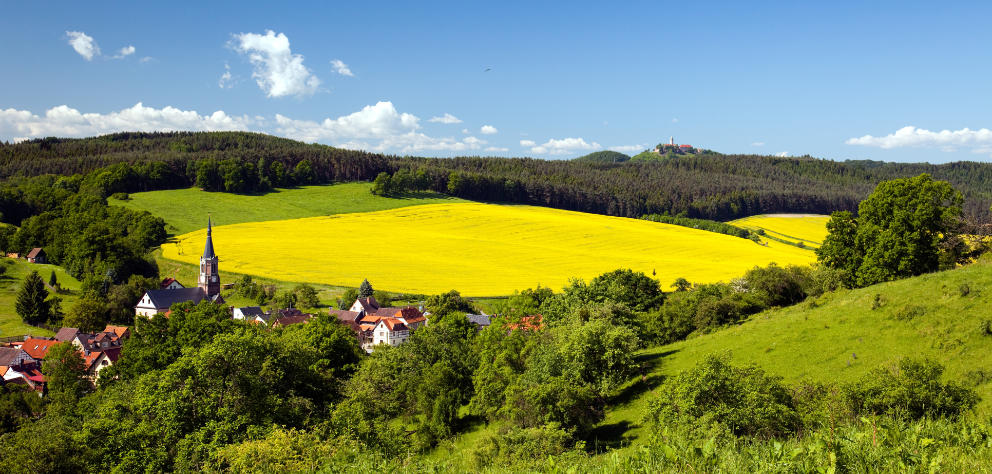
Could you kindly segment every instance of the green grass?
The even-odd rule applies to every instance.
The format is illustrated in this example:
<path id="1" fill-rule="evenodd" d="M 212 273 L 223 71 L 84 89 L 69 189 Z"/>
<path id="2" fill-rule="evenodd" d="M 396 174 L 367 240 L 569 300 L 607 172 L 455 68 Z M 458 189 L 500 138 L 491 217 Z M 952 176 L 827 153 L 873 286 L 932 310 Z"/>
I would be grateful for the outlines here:
<path id="1" fill-rule="evenodd" d="M 403 197 L 383 197 L 370 194 L 371 183 L 354 182 L 341 184 L 279 189 L 265 194 L 251 195 L 203 191 L 197 188 L 145 192 L 131 194 L 128 201 L 109 199 L 111 204 L 149 212 L 164 219 L 169 233 L 177 235 L 205 228 L 208 213 L 215 224 L 219 225 L 312 217 L 336 214 L 375 211 L 424 204 L 464 202 L 460 199 L 434 193 L 418 193 Z"/>
<path id="2" fill-rule="evenodd" d="M 67 292 L 57 295 L 62 298 L 62 311 L 68 311 L 78 297 L 80 282 L 71 277 L 60 267 L 54 265 L 30 264 L 26 260 L 18 259 L 0 258 L 0 264 L 6 268 L 5 272 L 0 278 L 0 337 L 8 337 L 25 335 L 48 336 L 53 335 L 52 331 L 24 324 L 15 310 L 15 302 L 17 293 L 25 277 L 32 271 L 36 270 L 47 284 L 50 274 L 54 269 L 59 285 Z"/>
<path id="3" fill-rule="evenodd" d="M 790 307 L 759 313 L 742 324 L 668 345 L 642 351 L 641 358 L 654 366 L 644 381 L 634 380 L 619 396 L 598 429 L 610 442 L 621 445 L 639 444 L 646 434 L 640 427 L 641 418 L 663 379 L 687 369 L 709 354 L 729 353 L 736 364 L 756 364 L 771 374 L 782 376 L 787 384 L 806 380 L 843 383 L 854 381 L 873 368 L 892 363 L 905 356 L 934 358 L 946 366 L 945 377 L 963 382 L 974 387 L 983 399 L 975 413 L 981 418 L 992 414 L 992 336 L 984 331 L 984 322 L 992 320 L 992 259 L 986 258 L 979 262 L 962 268 L 854 290 L 842 290 Z M 880 295 L 881 306 L 873 310 L 876 295 Z M 968 288 L 967 294 L 961 290 L 965 284 Z"/>

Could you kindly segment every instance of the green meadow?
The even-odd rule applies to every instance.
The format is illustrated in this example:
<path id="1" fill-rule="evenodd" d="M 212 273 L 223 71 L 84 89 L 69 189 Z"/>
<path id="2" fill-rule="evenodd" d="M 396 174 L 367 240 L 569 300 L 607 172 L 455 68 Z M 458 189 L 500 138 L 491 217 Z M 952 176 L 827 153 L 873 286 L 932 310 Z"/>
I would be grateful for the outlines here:
<path id="1" fill-rule="evenodd" d="M 418 193 L 400 197 L 389 197 L 375 196 L 370 193 L 371 183 L 363 182 L 354 182 L 339 184 L 279 189 L 263 194 L 253 195 L 203 191 L 197 188 L 145 192 L 131 194 L 128 201 L 109 199 L 110 204 L 146 211 L 167 221 L 167 232 L 176 235 L 185 234 L 205 227 L 208 214 L 219 225 L 312 217 L 346 213 L 376 211 L 425 204 L 464 202 L 460 199 L 433 193 Z"/>
<path id="2" fill-rule="evenodd" d="M 47 284 L 52 271 L 54 270 L 58 284 L 63 289 L 63 293 L 56 295 L 62 298 L 62 311 L 68 311 L 78 296 L 80 282 L 70 276 L 60 267 L 54 265 L 40 264 L 33 264 L 21 259 L 0 258 L 0 263 L 6 270 L 0 277 L 0 337 L 8 337 L 25 335 L 52 336 L 52 332 L 45 329 L 24 324 L 21 319 L 16 313 L 15 308 L 16 295 L 25 277 L 33 271 L 37 271 Z M 48 287 L 49 293 L 53 290 Z"/>

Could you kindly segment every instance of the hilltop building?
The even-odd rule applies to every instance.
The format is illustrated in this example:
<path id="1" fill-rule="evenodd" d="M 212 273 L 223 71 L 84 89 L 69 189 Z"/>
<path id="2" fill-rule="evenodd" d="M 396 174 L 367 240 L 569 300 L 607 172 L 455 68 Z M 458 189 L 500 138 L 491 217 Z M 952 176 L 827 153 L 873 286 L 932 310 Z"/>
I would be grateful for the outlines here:
<path id="1" fill-rule="evenodd" d="M 205 299 L 217 304 L 223 304 L 224 301 L 220 294 L 221 287 L 218 266 L 219 259 L 214 250 L 212 239 L 212 223 L 208 218 L 208 225 L 205 248 L 200 260 L 200 269 L 197 288 L 184 288 L 176 282 L 174 284 L 163 282 L 164 289 L 150 290 L 144 294 L 135 307 L 135 314 L 139 316 L 151 317 L 158 314 L 167 312 L 173 304 L 190 301 L 194 303 L 198 303 Z"/>
<path id="2" fill-rule="evenodd" d="M 699 151 L 691 145 L 685 144 L 676 145 L 673 136 L 671 136 L 668 144 L 660 144 L 652 151 L 657 154 L 662 155 L 670 152 L 676 154 L 697 154 Z"/>

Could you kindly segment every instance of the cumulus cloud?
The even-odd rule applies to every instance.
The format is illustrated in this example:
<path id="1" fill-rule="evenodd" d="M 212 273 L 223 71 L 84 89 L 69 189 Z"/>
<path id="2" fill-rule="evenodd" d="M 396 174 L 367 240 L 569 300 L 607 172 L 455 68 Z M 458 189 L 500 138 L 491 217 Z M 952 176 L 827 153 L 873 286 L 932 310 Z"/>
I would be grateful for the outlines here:
<path id="1" fill-rule="evenodd" d="M 94 39 L 82 32 L 76 31 L 66 31 L 66 35 L 69 37 L 68 43 L 75 51 L 88 61 L 92 60 L 94 56 L 100 55 L 100 50 Z"/>
<path id="2" fill-rule="evenodd" d="M 0 110 L 0 136 L 22 138 L 33 138 L 50 136 L 71 137 L 90 136 L 123 131 L 174 131 L 181 130 L 204 131 L 231 130 L 247 130 L 255 125 L 255 120 L 244 116 L 231 116 L 219 110 L 207 115 L 201 115 L 194 110 L 182 110 L 169 106 L 159 109 L 145 106 L 140 102 L 132 107 L 105 114 L 95 113 L 83 113 L 66 105 L 57 106 L 47 110 L 43 115 L 37 115 L 29 111 L 12 109 Z"/>
<path id="3" fill-rule="evenodd" d="M 132 45 L 124 47 L 119 50 L 117 55 L 113 56 L 114 59 L 122 59 L 128 56 L 132 55 L 136 52 L 136 48 Z"/>
<path id="4" fill-rule="evenodd" d="M 593 142 L 590 143 L 581 138 L 570 138 L 560 139 L 551 139 L 541 145 L 531 146 L 530 152 L 537 154 L 560 155 L 583 151 L 594 151 L 602 148 L 600 144 Z"/>
<path id="5" fill-rule="evenodd" d="M 469 129 L 465 128 L 463 128 L 462 131 L 463 134 L 467 134 L 466 135 L 471 133 Z"/>
<path id="6" fill-rule="evenodd" d="M 524 147 L 532 147 L 536 145 L 536 142 L 535 142 L 531 140 L 520 140 L 520 145 Z"/>
<path id="7" fill-rule="evenodd" d="M 753 142 L 752 141 L 751 146 L 756 147 L 760 147 L 765 145 L 765 143 L 763 142 Z"/>
<path id="8" fill-rule="evenodd" d="M 485 148 L 485 151 L 490 152 L 505 152 L 509 151 L 509 149 L 505 147 L 498 147 L 493 146 Z"/>
<path id="9" fill-rule="evenodd" d="M 292 95 L 301 97 L 311 95 L 317 91 L 321 81 L 303 64 L 304 59 L 303 55 L 291 53 L 289 38 L 283 33 L 276 34 L 271 30 L 267 30 L 265 34 L 245 33 L 234 35 L 232 46 L 237 52 L 247 55 L 254 68 L 252 76 L 268 97 L 280 97 Z"/>
<path id="10" fill-rule="evenodd" d="M 330 60 L 331 65 L 335 72 L 339 74 L 344 76 L 353 77 L 354 75 L 348 66 L 342 61 L 338 59 Z"/>
<path id="11" fill-rule="evenodd" d="M 229 89 L 234 86 L 233 77 L 230 70 L 230 66 L 227 64 L 225 64 L 225 71 L 219 79 L 218 84 L 221 89 Z"/>
<path id="12" fill-rule="evenodd" d="M 952 151 L 958 147 L 969 148 L 978 153 L 982 153 L 981 149 L 992 147 L 992 130 L 984 128 L 977 130 L 972 130 L 968 128 L 953 131 L 947 130 L 936 132 L 911 126 L 906 126 L 888 135 L 876 137 L 871 135 L 848 139 L 844 142 L 849 145 L 857 145 L 877 147 L 885 149 L 908 147 L 928 147 L 939 148 L 946 151 Z"/>
<path id="13" fill-rule="evenodd" d="M 637 144 L 635 145 L 625 145 L 615 146 L 609 147 L 609 150 L 626 153 L 630 153 L 642 151 L 648 148 L 646 144 Z"/>
<path id="14" fill-rule="evenodd" d="M 787 151 L 784 151 L 777 153 L 773 156 L 780 157 L 785 157 L 789 156 L 789 153 Z"/>
<path id="15" fill-rule="evenodd" d="M 448 137 L 439 138 L 429 136 L 419 131 L 419 118 L 411 114 L 398 112 L 391 102 L 381 101 L 374 105 L 367 106 L 357 112 L 334 119 L 326 118 L 322 121 L 296 120 L 276 114 L 276 133 L 287 137 L 310 142 L 317 141 L 329 142 L 341 147 L 358 148 L 376 151 L 394 151 L 404 153 L 427 151 L 436 151 L 459 152 L 481 149 L 487 142 L 470 135 L 460 140 Z"/>
<path id="16" fill-rule="evenodd" d="M 487 135 L 497 134 L 498 133 L 498 129 L 490 125 L 483 125 L 480 129 L 480 133 Z"/>
<path id="17" fill-rule="evenodd" d="M 434 123 L 451 124 L 455 124 L 462 123 L 462 120 L 461 120 L 449 113 L 446 113 L 442 116 L 436 116 L 429 119 L 428 121 Z"/>

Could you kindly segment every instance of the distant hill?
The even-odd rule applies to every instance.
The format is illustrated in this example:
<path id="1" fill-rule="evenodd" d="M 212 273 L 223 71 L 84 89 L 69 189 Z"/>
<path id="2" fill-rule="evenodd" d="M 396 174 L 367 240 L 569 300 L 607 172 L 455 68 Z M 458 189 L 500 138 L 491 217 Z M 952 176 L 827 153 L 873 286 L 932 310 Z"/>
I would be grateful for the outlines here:
<path id="1" fill-rule="evenodd" d="M 574 159 L 573 161 L 582 162 L 613 163 L 620 163 L 628 161 L 632 158 L 624 153 L 608 150 L 604 150 L 588 154 Z"/>
<path id="2" fill-rule="evenodd" d="M 880 181 L 926 173 L 949 182 L 964 194 L 967 213 L 988 218 L 992 195 L 992 163 L 962 162 L 943 164 L 848 161 L 842 162 L 812 158 L 722 154 L 706 151 L 669 157 L 658 155 L 641 163 L 645 153 L 621 162 L 599 160 L 557 160 L 480 157 L 432 158 L 394 156 L 343 149 L 248 132 L 172 132 L 168 133 L 122 133 L 82 139 L 45 138 L 14 144 L 0 143 L 0 179 L 48 174 L 67 175 L 103 171 L 86 181 L 102 187 L 107 194 L 185 188 L 205 177 L 217 189 L 220 183 L 269 183 L 279 186 L 373 180 L 381 172 L 413 171 L 419 188 L 476 201 L 516 203 L 626 217 L 661 214 L 721 220 L 771 213 L 827 214 L 837 210 L 857 210 L 857 204 L 869 194 Z M 24 214 L 0 201 L 0 211 L 5 216 Z M 259 165 L 264 163 L 268 177 L 259 175 Z M 278 161 L 280 170 L 272 169 Z"/>

